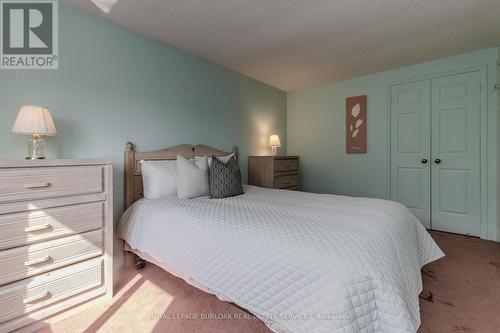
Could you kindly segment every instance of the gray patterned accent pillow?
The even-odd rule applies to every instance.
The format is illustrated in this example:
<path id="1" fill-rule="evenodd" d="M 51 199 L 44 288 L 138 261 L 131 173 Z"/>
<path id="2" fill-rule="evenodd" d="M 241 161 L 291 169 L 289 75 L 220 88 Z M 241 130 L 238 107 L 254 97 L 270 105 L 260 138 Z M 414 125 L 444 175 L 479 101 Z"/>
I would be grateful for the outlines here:
<path id="1" fill-rule="evenodd" d="M 243 194 L 242 178 L 240 169 L 238 163 L 234 157 L 230 159 L 225 163 L 214 156 L 212 156 L 212 162 L 209 169 L 209 198 L 223 198 L 235 196 Z"/>

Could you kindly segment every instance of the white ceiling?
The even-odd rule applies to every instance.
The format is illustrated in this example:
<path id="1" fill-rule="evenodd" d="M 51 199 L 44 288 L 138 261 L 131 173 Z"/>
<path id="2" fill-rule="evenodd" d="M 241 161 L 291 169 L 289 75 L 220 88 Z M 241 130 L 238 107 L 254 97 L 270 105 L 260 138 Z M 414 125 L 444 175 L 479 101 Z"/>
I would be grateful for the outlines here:
<path id="1" fill-rule="evenodd" d="M 488 47 L 500 46 L 500 0 L 118 0 L 109 14 L 105 14 L 90 0 L 63 0 L 68 3 L 191 53 L 283 90 L 288 91 L 309 86 L 358 76 Z M 101 3 L 112 2 L 116 0 L 92 0 Z"/>

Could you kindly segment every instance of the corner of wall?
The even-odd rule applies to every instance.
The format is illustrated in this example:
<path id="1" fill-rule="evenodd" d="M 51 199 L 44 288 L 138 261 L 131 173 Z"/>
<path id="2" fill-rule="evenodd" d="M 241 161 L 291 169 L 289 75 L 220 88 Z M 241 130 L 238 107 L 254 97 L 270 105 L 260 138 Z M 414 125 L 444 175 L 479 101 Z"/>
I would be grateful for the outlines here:
<path id="1" fill-rule="evenodd" d="M 497 116 L 500 111 L 500 45 L 497 49 L 497 60 L 496 65 L 497 65 L 495 73 L 496 73 L 496 88 Z M 500 153 L 497 152 L 497 199 L 500 198 Z M 500 242 L 500 205 L 497 204 L 496 210 L 497 216 L 497 225 L 496 238 L 497 242 Z M 497 129 L 500 129 L 500 117 L 497 117 Z M 496 141 L 500 140 L 500 135 L 497 130 L 497 136 Z"/>

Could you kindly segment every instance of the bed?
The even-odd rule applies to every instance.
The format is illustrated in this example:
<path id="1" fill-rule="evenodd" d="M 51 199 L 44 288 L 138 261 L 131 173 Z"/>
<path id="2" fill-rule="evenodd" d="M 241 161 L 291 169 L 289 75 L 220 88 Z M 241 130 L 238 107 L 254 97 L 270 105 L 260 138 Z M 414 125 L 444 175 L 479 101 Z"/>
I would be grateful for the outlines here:
<path id="1" fill-rule="evenodd" d="M 244 195 L 222 199 L 210 199 L 206 197 L 185 200 L 174 198 L 149 200 L 141 199 L 141 186 L 140 159 L 174 159 L 179 154 L 189 158 L 199 155 L 223 156 L 229 153 L 206 146 L 181 145 L 154 152 L 140 153 L 134 151 L 132 144 L 127 144 L 125 155 L 125 205 L 127 209 L 119 223 L 118 234 L 126 243 L 126 249 L 159 266 L 194 286 L 245 309 L 259 318 L 274 332 L 416 332 L 420 324 L 420 316 L 418 296 L 422 289 L 421 266 L 445 256 L 413 214 L 406 207 L 391 201 L 270 189 L 246 185 Z M 237 157 L 237 148 L 232 149 Z"/>

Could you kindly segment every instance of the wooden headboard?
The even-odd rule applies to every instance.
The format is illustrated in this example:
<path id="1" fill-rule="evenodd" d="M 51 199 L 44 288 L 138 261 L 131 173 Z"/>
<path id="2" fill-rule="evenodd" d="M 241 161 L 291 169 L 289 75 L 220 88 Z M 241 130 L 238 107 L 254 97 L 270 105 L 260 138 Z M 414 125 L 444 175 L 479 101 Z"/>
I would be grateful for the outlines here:
<path id="1" fill-rule="evenodd" d="M 230 152 L 226 152 L 204 145 L 198 145 L 194 146 L 189 144 L 183 144 L 174 146 L 161 150 L 146 152 L 135 152 L 133 143 L 127 142 L 125 149 L 124 172 L 124 209 L 126 209 L 135 201 L 143 197 L 143 185 L 140 160 L 176 160 L 178 154 L 186 158 L 192 158 L 205 155 L 210 156 L 214 155 L 218 157 L 230 154 Z M 238 148 L 234 145 L 232 152 L 238 160 Z"/>

